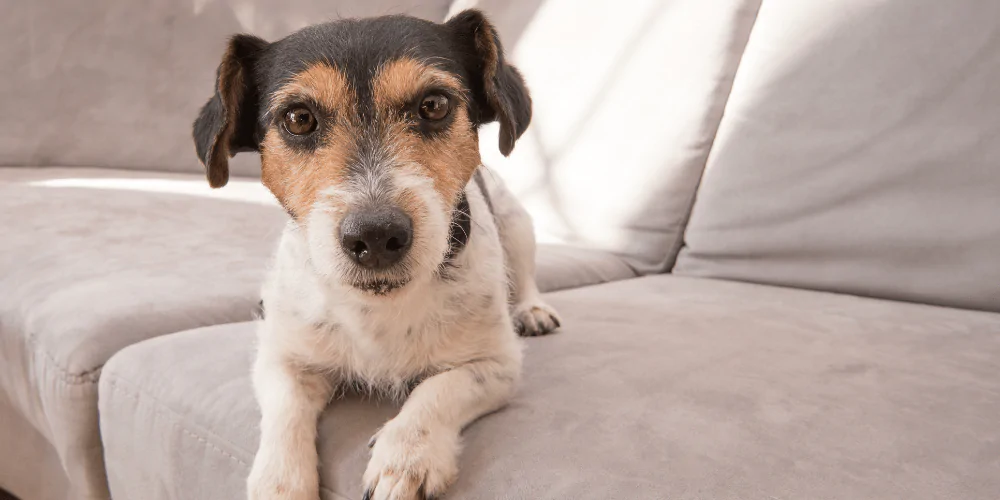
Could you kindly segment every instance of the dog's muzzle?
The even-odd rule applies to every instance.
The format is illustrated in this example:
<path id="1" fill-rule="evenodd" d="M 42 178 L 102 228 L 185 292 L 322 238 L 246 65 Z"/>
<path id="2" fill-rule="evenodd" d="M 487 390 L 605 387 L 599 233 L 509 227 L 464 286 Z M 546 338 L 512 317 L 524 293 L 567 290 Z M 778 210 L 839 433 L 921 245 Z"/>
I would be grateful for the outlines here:
<path id="1" fill-rule="evenodd" d="M 363 267 L 374 270 L 383 270 L 400 261 L 411 247 L 413 232 L 412 219 L 397 207 L 377 207 L 379 208 L 354 210 L 343 219 L 340 228 L 341 247 L 352 260 Z"/>

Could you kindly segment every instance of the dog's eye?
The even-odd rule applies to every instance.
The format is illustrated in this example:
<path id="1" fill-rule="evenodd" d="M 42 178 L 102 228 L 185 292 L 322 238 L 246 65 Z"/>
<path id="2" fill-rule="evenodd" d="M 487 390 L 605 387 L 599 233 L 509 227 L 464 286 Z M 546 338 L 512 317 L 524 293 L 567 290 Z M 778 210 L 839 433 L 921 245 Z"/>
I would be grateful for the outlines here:
<path id="1" fill-rule="evenodd" d="M 450 110 L 450 104 L 448 99 L 445 95 L 439 94 L 429 94 L 422 99 L 419 108 L 419 113 L 421 118 L 426 120 L 435 121 L 441 120 L 447 116 Z"/>
<path id="2" fill-rule="evenodd" d="M 287 111 L 284 116 L 284 126 L 287 131 L 294 135 L 306 135 L 316 130 L 317 126 L 316 118 L 310 110 L 304 107 L 296 107 Z"/>

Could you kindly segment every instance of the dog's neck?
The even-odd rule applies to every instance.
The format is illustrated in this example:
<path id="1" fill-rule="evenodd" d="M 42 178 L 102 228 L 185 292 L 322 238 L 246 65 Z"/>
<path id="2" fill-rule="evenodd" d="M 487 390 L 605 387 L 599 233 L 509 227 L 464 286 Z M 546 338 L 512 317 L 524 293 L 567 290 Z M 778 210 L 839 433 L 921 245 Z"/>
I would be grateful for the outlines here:
<path id="1" fill-rule="evenodd" d="M 465 191 L 460 194 L 459 200 L 452 212 L 452 217 L 449 232 L 449 248 L 444 260 L 443 266 L 449 266 L 468 243 L 471 233 L 471 210 Z"/>

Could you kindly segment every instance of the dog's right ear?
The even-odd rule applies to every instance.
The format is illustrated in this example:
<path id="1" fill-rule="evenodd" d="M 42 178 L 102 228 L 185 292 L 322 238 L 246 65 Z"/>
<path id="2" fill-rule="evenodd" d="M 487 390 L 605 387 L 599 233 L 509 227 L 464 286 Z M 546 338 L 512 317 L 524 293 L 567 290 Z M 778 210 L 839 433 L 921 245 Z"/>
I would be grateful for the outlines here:
<path id="1" fill-rule="evenodd" d="M 229 176 L 228 159 L 238 152 L 259 150 L 259 140 L 256 125 L 259 103 L 255 74 L 255 63 L 262 50 L 268 45 L 266 41 L 251 35 L 242 34 L 232 37 L 217 71 L 215 94 L 203 107 L 193 126 L 193 134 L 197 155 L 205 167 L 210 187 L 218 188 L 227 184 Z"/>

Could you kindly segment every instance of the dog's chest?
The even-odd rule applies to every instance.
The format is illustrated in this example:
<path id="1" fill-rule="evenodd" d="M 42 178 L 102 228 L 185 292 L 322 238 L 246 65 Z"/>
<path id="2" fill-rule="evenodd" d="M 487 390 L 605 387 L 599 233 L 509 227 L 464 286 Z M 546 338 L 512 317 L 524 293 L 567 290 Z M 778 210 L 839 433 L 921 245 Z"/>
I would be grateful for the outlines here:
<path id="1" fill-rule="evenodd" d="M 359 304 L 349 308 L 343 307 L 331 312 L 327 320 L 317 323 L 311 332 L 310 339 L 303 339 L 302 347 L 311 351 L 307 354 L 312 364 L 321 365 L 345 376 L 378 385 L 389 384 L 394 385 L 442 371 L 482 356 L 490 350 L 490 325 L 497 323 L 496 314 L 504 311 L 495 304 L 486 304 L 485 300 L 451 294 L 441 295 L 429 291 L 410 302 L 396 303 L 382 307 Z"/>

